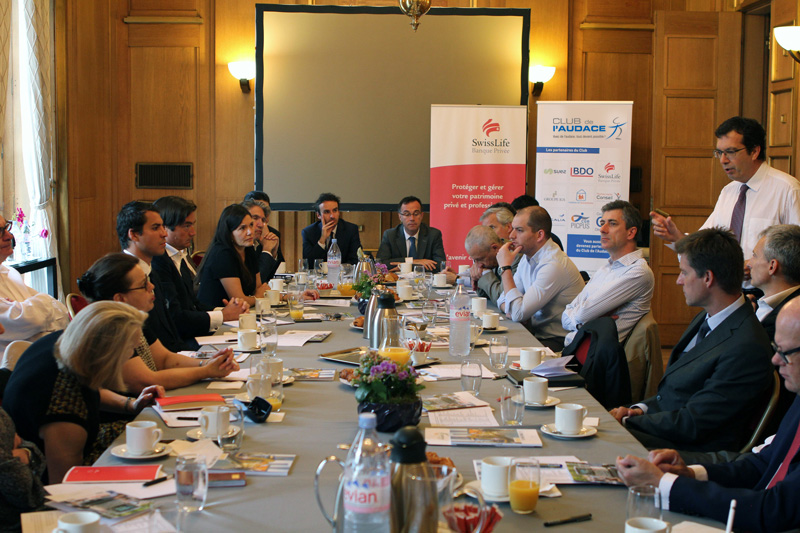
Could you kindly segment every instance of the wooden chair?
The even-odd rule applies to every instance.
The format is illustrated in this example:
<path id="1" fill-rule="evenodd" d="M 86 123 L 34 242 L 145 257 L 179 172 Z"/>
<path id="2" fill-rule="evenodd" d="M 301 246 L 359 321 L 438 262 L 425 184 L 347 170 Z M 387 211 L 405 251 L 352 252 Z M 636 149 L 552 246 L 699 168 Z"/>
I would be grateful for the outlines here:
<path id="1" fill-rule="evenodd" d="M 201 263 L 205 253 L 205 250 L 200 250 L 193 253 L 192 252 L 191 258 L 195 266 L 195 267 L 199 267 Z"/>
<path id="2" fill-rule="evenodd" d="M 67 297 L 67 306 L 70 317 L 72 320 L 78 312 L 84 308 L 89 304 L 87 300 L 81 295 L 76 293 L 69 293 Z"/>
<path id="3" fill-rule="evenodd" d="M 749 426 L 753 431 L 751 436 L 745 445 L 741 448 L 740 453 L 744 453 L 748 452 L 755 446 L 761 443 L 764 431 L 769 423 L 770 419 L 776 408 L 778 401 L 781 388 L 781 382 L 778 374 L 775 370 L 774 374 L 774 384 L 772 390 L 764 394 L 759 405 L 764 405 L 763 411 L 757 411 L 756 414 L 750 422 Z"/>
<path id="4" fill-rule="evenodd" d="M 637 402 L 655 395 L 660 381 L 664 372 L 658 326 L 654 318 L 651 310 L 639 320 L 623 345 L 628 363 L 631 386 L 632 401 Z"/>

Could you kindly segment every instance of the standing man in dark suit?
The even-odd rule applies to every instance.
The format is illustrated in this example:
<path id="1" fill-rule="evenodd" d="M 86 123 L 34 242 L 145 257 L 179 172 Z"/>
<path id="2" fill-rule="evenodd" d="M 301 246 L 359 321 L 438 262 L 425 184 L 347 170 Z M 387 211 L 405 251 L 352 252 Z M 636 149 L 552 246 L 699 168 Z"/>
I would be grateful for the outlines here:
<path id="1" fill-rule="evenodd" d="M 158 274 L 159 286 L 167 302 L 167 310 L 183 340 L 188 341 L 194 337 L 207 335 L 217 330 L 224 321 L 237 319 L 240 314 L 247 311 L 247 306 L 235 299 L 222 308 L 215 310 L 201 303 L 194 294 L 194 279 L 196 271 L 187 252 L 196 233 L 196 206 L 192 201 L 176 196 L 166 196 L 155 201 L 153 206 L 160 214 L 167 232 L 165 253 L 152 258 L 151 267 Z"/>
<path id="2" fill-rule="evenodd" d="M 676 250 L 680 256 L 680 274 L 676 283 L 682 286 L 687 305 L 703 307 L 704 311 L 697 315 L 674 348 L 656 395 L 632 406 L 613 409 L 610 413 L 648 448 L 668 447 L 691 451 L 711 451 L 739 449 L 746 437 L 747 426 L 741 422 L 750 419 L 757 405 L 754 401 L 773 384 L 773 371 L 770 362 L 770 343 L 751 306 L 746 303 L 741 291 L 744 263 L 741 247 L 731 233 L 719 228 L 709 228 L 692 234 L 677 243 Z"/>
<path id="3" fill-rule="evenodd" d="M 442 261 L 446 260 L 441 231 L 428 226 L 422 222 L 423 215 L 421 202 L 417 197 L 407 196 L 399 202 L 399 215 L 401 222 L 397 227 L 384 232 L 377 255 L 378 261 L 388 265 L 396 263 L 404 262 L 406 257 L 414 257 L 414 264 L 420 264 L 430 271 L 438 271 Z"/>
<path id="4" fill-rule="evenodd" d="M 321 259 L 327 262 L 327 255 L 331 242 L 335 238 L 342 255 L 342 263 L 357 264 L 358 260 L 357 250 L 361 247 L 359 231 L 356 225 L 341 219 L 339 208 L 340 198 L 332 193 L 322 193 L 313 205 L 317 215 L 318 221 L 308 226 L 302 230 L 303 247 L 303 258 L 308 260 L 310 268 L 315 259 Z"/>
<path id="5" fill-rule="evenodd" d="M 660 488 L 663 510 L 706 516 L 722 522 L 726 520 L 731 500 L 736 498 L 737 508 L 733 525 L 736 530 L 753 531 L 787 531 L 800 527 L 800 507 L 797 503 L 797 495 L 800 490 L 800 457 L 797 452 L 800 447 L 800 400 L 796 396 L 792 407 L 782 422 L 774 440 L 757 453 L 749 454 L 734 461 L 721 464 L 704 464 L 687 466 L 676 450 L 656 450 L 650 453 L 647 460 L 631 456 L 616 459 L 619 473 L 627 485 L 653 484 Z M 800 354 L 800 299 L 794 299 L 786 304 L 777 317 L 775 339 L 776 351 L 771 360 L 785 381 L 787 389 L 796 395 L 800 394 L 800 363 L 797 359 Z"/>
<path id="6" fill-rule="evenodd" d="M 273 254 L 274 259 L 278 266 L 285 261 L 280 244 L 281 234 L 277 229 L 269 225 L 269 223 L 271 212 L 271 203 L 270 198 L 264 191 L 250 191 L 245 196 L 243 202 L 254 201 L 259 201 L 264 203 L 264 216 L 263 223 L 267 230 L 262 238 L 273 234 L 278 241 L 277 249 Z M 262 282 L 265 282 L 272 277 L 266 278 L 262 272 Z M 259 243 L 257 247 L 261 246 Z"/>

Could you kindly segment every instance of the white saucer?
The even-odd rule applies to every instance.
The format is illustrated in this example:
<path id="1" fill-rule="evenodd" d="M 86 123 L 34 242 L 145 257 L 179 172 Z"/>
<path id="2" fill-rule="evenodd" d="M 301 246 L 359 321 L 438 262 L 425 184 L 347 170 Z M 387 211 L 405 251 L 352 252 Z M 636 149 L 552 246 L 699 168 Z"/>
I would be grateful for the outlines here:
<path id="1" fill-rule="evenodd" d="M 510 329 L 509 328 L 504 326 L 497 326 L 499 327 L 493 329 L 485 328 L 483 330 L 482 334 L 493 333 L 502 333 L 506 332 Z"/>
<path id="2" fill-rule="evenodd" d="M 451 284 L 444 284 L 446 285 L 438 286 L 432 286 L 431 288 L 435 290 L 440 289 L 449 289 L 453 288 L 453 285 Z"/>
<path id="3" fill-rule="evenodd" d="M 557 431 L 554 426 L 552 426 L 545 424 L 540 427 L 542 432 L 554 438 L 569 439 L 575 439 L 591 437 L 597 433 L 597 428 L 593 427 L 582 427 L 578 434 L 570 435 L 563 434 Z"/>
<path id="4" fill-rule="evenodd" d="M 466 484 L 465 488 L 470 488 L 480 492 L 484 498 L 485 502 L 509 502 L 509 496 L 497 496 L 488 494 L 483 491 L 479 480 L 474 480 Z M 471 495 L 468 492 L 467 495 Z"/>
<path id="5" fill-rule="evenodd" d="M 200 440 L 204 438 L 215 438 L 203 434 L 201 428 L 193 428 L 188 430 L 186 434 L 188 438 L 195 440 Z M 237 434 L 241 429 L 237 426 L 229 426 L 228 436 L 232 436 Z"/>
<path id="6" fill-rule="evenodd" d="M 559 404 L 562 401 L 558 398 L 549 396 L 548 397 L 545 403 L 530 402 L 526 402 L 526 408 L 530 408 L 534 409 L 541 408 L 547 408 L 552 407 Z"/>
<path id="7" fill-rule="evenodd" d="M 129 453 L 125 444 L 121 444 L 111 448 L 111 454 L 119 458 L 134 460 L 147 460 L 168 455 L 172 452 L 171 446 L 164 444 L 158 444 L 154 452 L 143 455 L 133 455 Z"/>

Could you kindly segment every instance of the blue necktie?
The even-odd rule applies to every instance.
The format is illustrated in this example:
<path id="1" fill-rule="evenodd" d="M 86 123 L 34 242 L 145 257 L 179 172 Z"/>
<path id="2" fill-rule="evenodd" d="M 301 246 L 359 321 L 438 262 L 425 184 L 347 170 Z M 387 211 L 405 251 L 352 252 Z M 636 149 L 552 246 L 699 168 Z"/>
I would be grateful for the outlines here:
<path id="1" fill-rule="evenodd" d="M 409 254 L 412 258 L 416 259 L 417 253 L 416 245 L 415 240 L 416 242 L 416 237 L 411 236 L 413 237 L 409 237 L 410 243 Z"/>

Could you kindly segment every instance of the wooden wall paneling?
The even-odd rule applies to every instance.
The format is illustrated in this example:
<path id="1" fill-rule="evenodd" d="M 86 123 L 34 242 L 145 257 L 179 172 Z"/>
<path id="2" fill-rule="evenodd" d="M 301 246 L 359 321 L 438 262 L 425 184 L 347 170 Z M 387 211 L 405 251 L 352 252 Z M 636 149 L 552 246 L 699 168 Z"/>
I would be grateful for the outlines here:
<path id="1" fill-rule="evenodd" d="M 640 21 L 649 23 L 652 19 L 652 2 L 649 0 L 587 0 L 585 22 L 617 22 L 622 19 L 626 21 L 633 22 Z"/>
<path id="2" fill-rule="evenodd" d="M 800 148 L 797 144 L 800 126 L 797 114 L 797 97 L 800 80 L 798 80 L 796 63 L 774 39 L 774 28 L 779 26 L 796 25 L 798 18 L 798 3 L 794 0 L 772 0 L 770 7 L 771 38 L 770 43 L 770 80 L 768 86 L 768 124 L 764 124 L 767 131 L 767 156 L 770 163 L 774 162 L 776 167 L 792 175 L 798 171 L 795 165 Z"/>
<path id="3" fill-rule="evenodd" d="M 792 166 L 791 156 L 769 156 L 768 154 L 767 158 L 768 164 L 772 167 L 787 173 L 790 173 Z"/>
<path id="4" fill-rule="evenodd" d="M 696 230 L 711 212 L 721 189 L 728 181 L 711 154 L 715 144 L 713 133 L 716 125 L 739 112 L 739 89 L 741 17 L 738 13 L 688 12 L 680 13 L 658 11 L 656 15 L 655 48 L 654 52 L 652 189 L 654 206 L 663 208 L 671 214 L 682 231 L 690 232 Z M 652 305 L 664 345 L 673 345 L 697 310 L 687 308 L 681 288 L 674 284 L 678 273 L 676 254 L 654 236 L 651 240 L 651 263 L 656 279 L 656 288 Z M 684 191 L 692 192 L 690 198 Z"/>
<path id="5" fill-rule="evenodd" d="M 788 147 L 792 145 L 792 134 L 794 127 L 794 92 L 791 84 L 781 84 L 789 86 L 782 90 L 775 88 L 769 92 L 769 108 L 768 135 L 767 140 L 769 148 L 776 147 Z M 774 87 L 779 84 L 773 84 Z"/>

